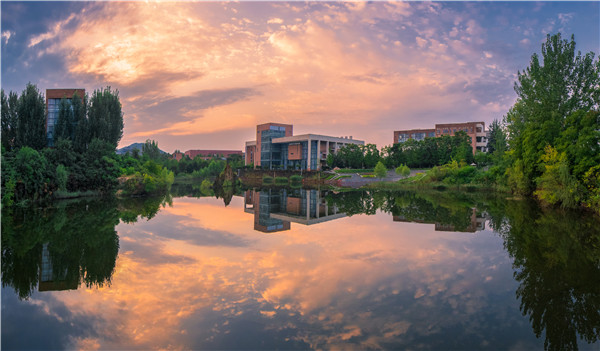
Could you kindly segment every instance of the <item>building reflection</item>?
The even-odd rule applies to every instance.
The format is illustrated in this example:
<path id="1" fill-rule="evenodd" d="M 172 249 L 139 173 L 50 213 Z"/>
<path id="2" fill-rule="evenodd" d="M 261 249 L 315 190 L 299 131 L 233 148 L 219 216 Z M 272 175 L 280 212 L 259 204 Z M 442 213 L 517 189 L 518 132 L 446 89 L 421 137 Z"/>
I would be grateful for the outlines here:
<path id="1" fill-rule="evenodd" d="M 393 222 L 408 222 L 428 224 L 434 224 L 435 228 L 435 231 L 460 232 L 475 232 L 485 230 L 485 224 L 487 217 L 485 213 L 478 213 L 476 209 L 472 207 L 470 217 L 470 223 L 465 227 L 458 226 L 453 223 L 444 223 L 434 220 L 424 218 L 422 219 L 414 218 L 408 219 L 401 215 L 397 215 L 393 216 Z"/>
<path id="2" fill-rule="evenodd" d="M 68 268 L 65 268 L 59 272 L 55 272 L 49 247 L 49 243 L 45 243 L 42 248 L 39 276 L 38 292 L 49 291 L 76 290 L 78 287 L 80 279 L 79 274 L 79 269 L 77 269 L 76 275 L 69 275 Z"/>
<path id="3" fill-rule="evenodd" d="M 339 211 L 338 207 L 333 204 L 328 204 L 325 198 L 327 191 L 312 189 L 265 189 L 261 190 L 247 190 L 244 197 L 244 212 L 254 214 L 254 230 L 268 233 L 289 230 L 291 222 L 307 225 L 311 225 L 345 217 L 345 213 Z"/>

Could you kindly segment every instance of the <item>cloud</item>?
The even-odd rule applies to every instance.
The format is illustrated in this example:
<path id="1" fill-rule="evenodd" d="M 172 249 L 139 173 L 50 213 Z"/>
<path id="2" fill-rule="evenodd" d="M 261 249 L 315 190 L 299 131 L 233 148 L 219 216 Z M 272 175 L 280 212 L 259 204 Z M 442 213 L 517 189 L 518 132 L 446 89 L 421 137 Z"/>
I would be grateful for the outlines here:
<path id="1" fill-rule="evenodd" d="M 46 40 L 49 40 L 55 38 L 60 34 L 62 29 L 67 25 L 76 17 L 75 14 L 72 14 L 66 19 L 58 22 L 54 24 L 50 31 L 40 34 L 30 38 L 29 42 L 28 47 L 33 47 Z"/>
<path id="2" fill-rule="evenodd" d="M 257 123 L 276 121 L 314 128 L 306 131 L 337 135 L 341 132 L 382 146 L 389 144 L 391 130 L 402 127 L 425 128 L 423 116 L 427 119 L 473 118 L 479 119 L 492 95 L 465 111 L 463 102 L 473 100 L 472 92 L 453 88 L 486 78 L 489 69 L 503 75 L 504 64 L 495 62 L 496 57 L 485 43 L 488 34 L 478 19 L 469 17 L 469 10 L 441 3 L 365 3 L 361 2 L 292 4 L 272 3 L 257 4 L 229 3 L 225 6 L 215 3 L 109 3 L 94 3 L 83 11 L 51 26 L 50 30 L 29 40 L 33 47 L 47 40 L 49 52 L 65 55 L 65 66 L 71 75 L 90 85 L 110 85 L 119 89 L 125 115 L 124 142 L 147 137 L 173 142 L 175 136 L 205 135 L 246 129 L 251 131 Z M 221 138 L 220 148 L 241 148 L 245 140 Z M 190 149 L 196 147 L 187 140 L 188 145 L 163 145 L 168 149 Z"/>
<path id="3" fill-rule="evenodd" d="M 1 32 L 1 36 L 4 41 L 4 44 L 7 45 L 10 38 L 15 35 L 15 32 L 8 30 Z"/>

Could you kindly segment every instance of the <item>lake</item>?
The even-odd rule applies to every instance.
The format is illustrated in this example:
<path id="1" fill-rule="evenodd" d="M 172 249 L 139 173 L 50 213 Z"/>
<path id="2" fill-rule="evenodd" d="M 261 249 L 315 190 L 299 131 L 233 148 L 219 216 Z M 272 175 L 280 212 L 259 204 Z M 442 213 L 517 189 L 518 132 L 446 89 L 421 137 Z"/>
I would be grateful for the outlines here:
<path id="1" fill-rule="evenodd" d="M 507 199 L 482 193 L 357 191 L 353 192 L 275 188 L 205 196 L 194 186 L 175 188 L 169 196 L 141 199 L 98 198 L 55 202 L 50 207 L 4 210 L 2 220 L 2 349 L 424 349 L 599 350 L 600 325 L 600 220 L 582 212 L 541 208 L 532 201 Z"/>

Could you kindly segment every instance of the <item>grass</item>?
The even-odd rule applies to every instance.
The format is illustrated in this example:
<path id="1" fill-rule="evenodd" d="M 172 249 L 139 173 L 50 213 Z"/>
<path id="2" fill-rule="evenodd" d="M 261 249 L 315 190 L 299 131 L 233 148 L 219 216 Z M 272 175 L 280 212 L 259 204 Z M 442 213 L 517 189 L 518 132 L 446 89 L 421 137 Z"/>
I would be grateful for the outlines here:
<path id="1" fill-rule="evenodd" d="M 353 176 L 349 175 L 342 175 L 337 178 L 338 179 L 350 178 Z"/>

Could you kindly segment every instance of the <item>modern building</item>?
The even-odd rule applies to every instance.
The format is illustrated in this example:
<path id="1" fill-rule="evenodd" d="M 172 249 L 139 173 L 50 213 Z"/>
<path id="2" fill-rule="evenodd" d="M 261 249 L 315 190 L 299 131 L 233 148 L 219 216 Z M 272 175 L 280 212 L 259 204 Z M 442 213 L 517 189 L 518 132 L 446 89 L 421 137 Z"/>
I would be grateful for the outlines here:
<path id="1" fill-rule="evenodd" d="M 73 97 L 77 92 L 77 96 L 83 100 L 85 95 L 85 89 L 46 89 L 46 109 L 47 113 L 46 120 L 47 145 L 51 147 L 54 145 L 54 131 L 58 119 L 59 110 L 61 101 L 64 97 L 70 105 Z"/>
<path id="2" fill-rule="evenodd" d="M 422 129 L 402 130 L 394 131 L 394 143 L 403 143 L 410 139 L 418 140 L 422 140 L 428 137 L 439 137 L 443 135 L 453 135 L 459 131 L 464 131 L 471 139 L 471 143 L 473 150 L 473 154 L 477 151 L 487 152 L 487 135 L 484 122 L 466 122 L 463 123 L 436 124 L 434 129 Z"/>
<path id="3" fill-rule="evenodd" d="M 351 137 L 336 137 L 314 134 L 293 135 L 293 126 L 288 124 L 272 123 L 257 125 L 256 141 L 250 141 L 246 143 L 246 165 L 254 164 L 254 168 L 277 169 L 321 170 L 326 163 L 327 156 L 338 151 L 341 147 L 351 144 L 364 145 L 364 141 L 355 140 Z"/>

